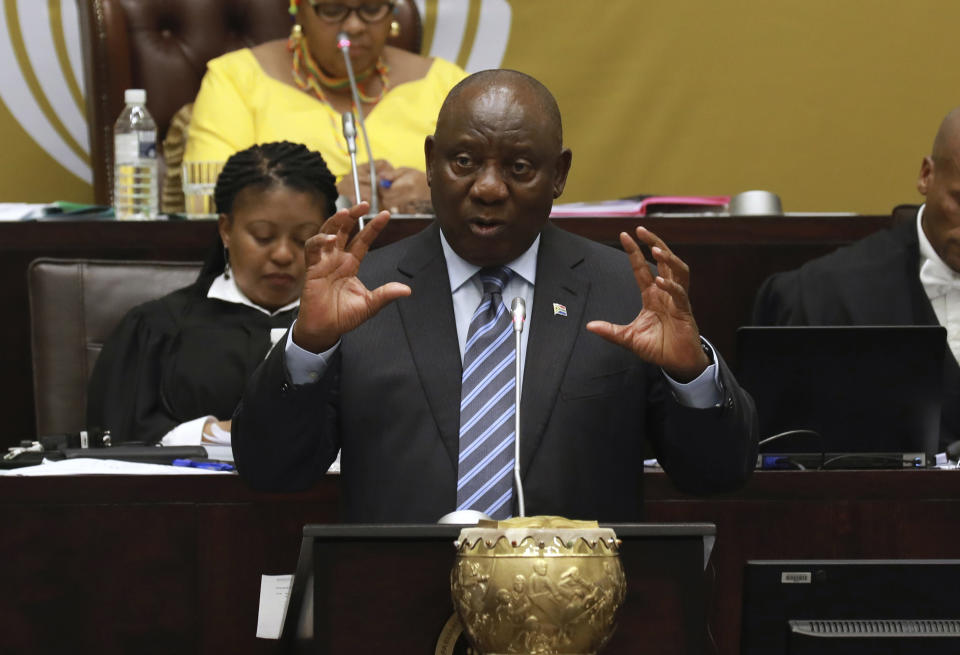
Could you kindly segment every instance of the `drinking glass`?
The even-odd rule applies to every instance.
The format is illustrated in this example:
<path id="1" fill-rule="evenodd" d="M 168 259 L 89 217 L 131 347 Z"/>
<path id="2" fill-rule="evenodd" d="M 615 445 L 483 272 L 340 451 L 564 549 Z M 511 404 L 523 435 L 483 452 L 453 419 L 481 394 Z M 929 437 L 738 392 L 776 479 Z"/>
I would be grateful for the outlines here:
<path id="1" fill-rule="evenodd" d="M 224 161 L 193 161 L 182 163 L 182 184 L 185 202 L 185 213 L 188 219 L 201 219 L 218 218 L 214 199 L 214 192 L 218 176 L 224 165 Z"/>

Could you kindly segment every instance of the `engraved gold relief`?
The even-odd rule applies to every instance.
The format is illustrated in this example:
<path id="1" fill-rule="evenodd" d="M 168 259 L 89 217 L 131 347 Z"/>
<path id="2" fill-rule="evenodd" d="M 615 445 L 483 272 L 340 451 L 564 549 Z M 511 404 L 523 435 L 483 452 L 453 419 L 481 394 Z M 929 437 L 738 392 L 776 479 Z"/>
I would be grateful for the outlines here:
<path id="1" fill-rule="evenodd" d="M 498 522 L 486 521 L 473 528 L 465 528 L 456 542 L 457 558 L 451 574 L 452 600 L 469 639 L 478 652 L 488 655 L 519 653 L 542 654 L 597 653 L 614 631 L 616 613 L 625 596 L 626 582 L 619 556 L 619 544 L 612 530 L 598 527 L 596 522 L 572 521 L 558 517 L 527 517 Z"/>

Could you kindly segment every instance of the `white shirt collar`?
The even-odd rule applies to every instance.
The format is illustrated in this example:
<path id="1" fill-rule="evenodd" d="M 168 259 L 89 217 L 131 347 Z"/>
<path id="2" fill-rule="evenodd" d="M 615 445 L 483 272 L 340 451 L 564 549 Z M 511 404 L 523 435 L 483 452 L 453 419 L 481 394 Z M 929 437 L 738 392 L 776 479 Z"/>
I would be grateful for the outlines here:
<path id="1" fill-rule="evenodd" d="M 918 210 L 916 226 L 918 235 L 919 250 L 920 256 L 920 265 L 922 266 L 926 260 L 932 260 L 946 266 L 942 261 L 935 251 L 925 233 L 922 226 L 922 221 L 925 205 L 924 203 Z"/>
<path id="2" fill-rule="evenodd" d="M 449 244 L 444 235 L 442 230 L 440 230 L 441 243 L 447 266 L 450 283 L 451 292 L 455 292 L 482 268 L 466 261 L 455 252 Z M 539 249 L 540 236 L 539 234 L 531 245 L 520 257 L 506 264 L 516 275 L 522 278 L 532 286 L 535 286 L 537 257 Z"/>
<path id="3" fill-rule="evenodd" d="M 227 277 L 222 274 L 215 278 L 208 291 L 207 296 L 208 298 L 221 300 L 227 302 L 245 305 L 255 309 L 269 316 L 274 316 L 285 311 L 298 307 L 299 303 L 299 298 L 288 304 L 272 312 L 256 304 L 245 295 L 236 284 L 235 277 Z"/>

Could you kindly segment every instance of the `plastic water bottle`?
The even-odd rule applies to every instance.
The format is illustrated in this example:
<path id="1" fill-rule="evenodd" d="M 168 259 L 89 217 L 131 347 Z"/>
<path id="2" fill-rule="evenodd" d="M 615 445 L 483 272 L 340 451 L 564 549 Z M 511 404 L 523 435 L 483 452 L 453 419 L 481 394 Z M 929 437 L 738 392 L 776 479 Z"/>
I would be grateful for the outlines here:
<path id="1" fill-rule="evenodd" d="M 114 186 L 113 203 L 116 219 L 145 220 L 157 218 L 158 210 L 157 133 L 156 124 L 146 108 L 146 92 L 142 89 L 126 89 L 125 94 L 125 107 L 114 125 Z"/>

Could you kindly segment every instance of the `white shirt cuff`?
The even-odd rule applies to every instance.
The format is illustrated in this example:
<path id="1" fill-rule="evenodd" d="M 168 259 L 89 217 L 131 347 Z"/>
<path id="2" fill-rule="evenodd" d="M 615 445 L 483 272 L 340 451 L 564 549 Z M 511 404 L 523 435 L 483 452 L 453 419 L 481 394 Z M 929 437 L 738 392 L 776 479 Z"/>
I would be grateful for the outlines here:
<path id="1" fill-rule="evenodd" d="M 716 350 L 708 340 L 704 339 L 714 353 L 713 362 L 695 379 L 687 383 L 682 383 L 675 380 L 664 371 L 664 375 L 670 384 L 677 399 L 681 404 L 697 409 L 706 409 L 720 405 L 723 400 L 723 391 L 719 376 L 719 366 L 716 360 Z"/>
<path id="2" fill-rule="evenodd" d="M 210 421 L 208 433 L 204 435 L 204 444 L 209 444 L 221 446 L 231 446 L 231 432 L 220 427 L 216 420 Z"/>
<path id="3" fill-rule="evenodd" d="M 295 344 L 292 337 L 295 320 L 288 332 L 285 347 L 285 358 L 287 370 L 294 385 L 310 384 L 317 382 L 327 369 L 331 357 L 336 351 L 340 344 L 339 340 L 335 345 L 326 351 L 319 353 L 313 353 L 302 348 Z"/>
<path id="4" fill-rule="evenodd" d="M 216 418 L 212 416 L 204 416 L 181 424 L 172 429 L 161 439 L 160 444 L 163 446 L 182 446 L 201 445 L 203 429 L 208 419 Z"/>

